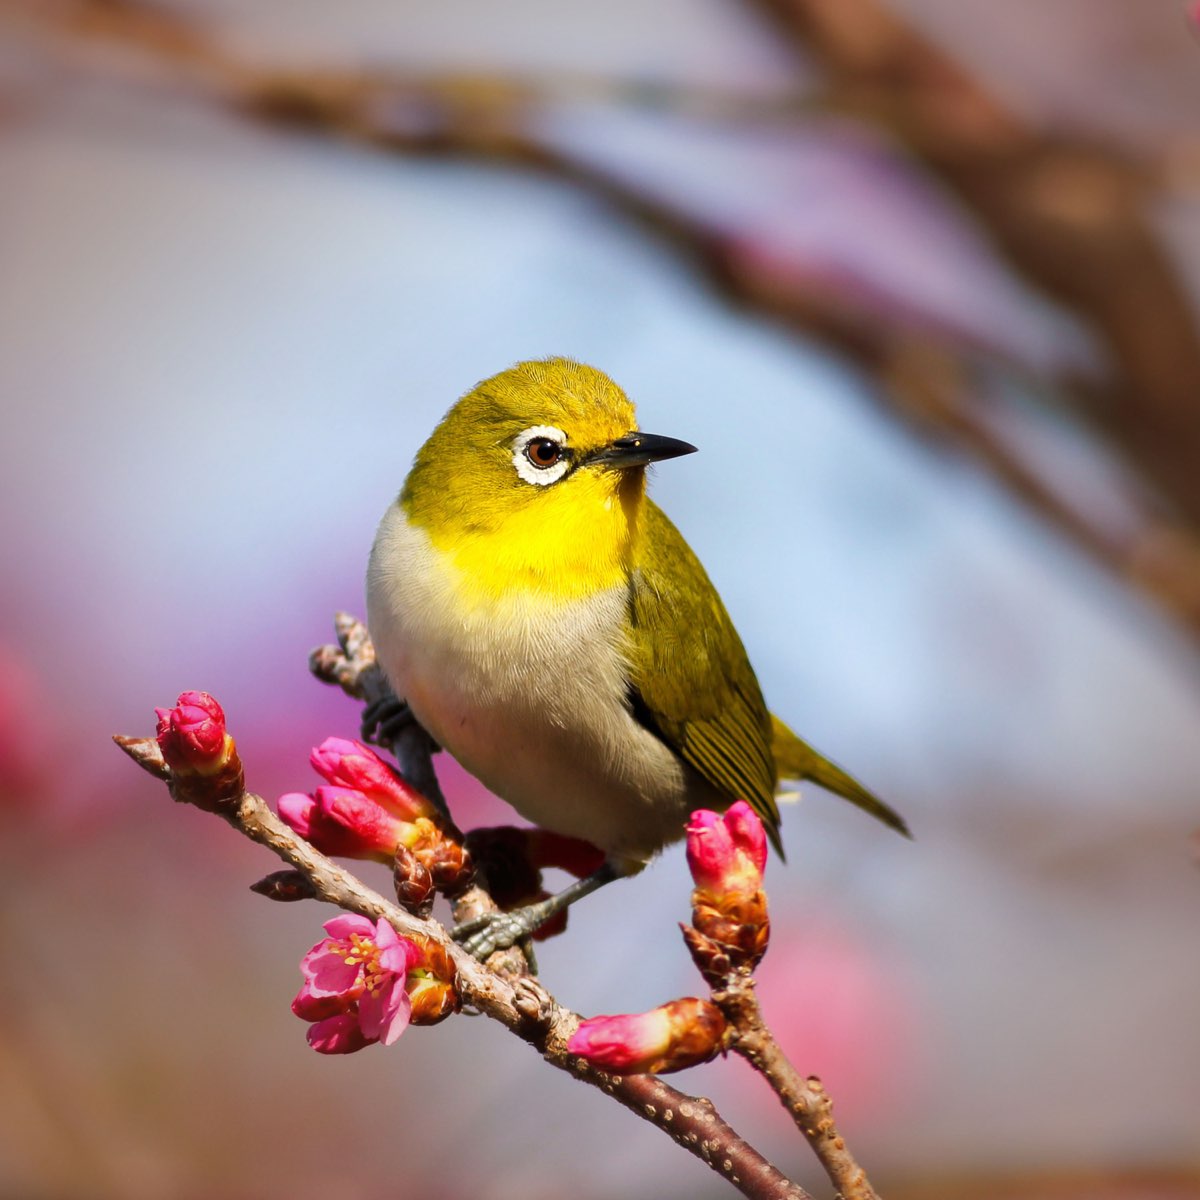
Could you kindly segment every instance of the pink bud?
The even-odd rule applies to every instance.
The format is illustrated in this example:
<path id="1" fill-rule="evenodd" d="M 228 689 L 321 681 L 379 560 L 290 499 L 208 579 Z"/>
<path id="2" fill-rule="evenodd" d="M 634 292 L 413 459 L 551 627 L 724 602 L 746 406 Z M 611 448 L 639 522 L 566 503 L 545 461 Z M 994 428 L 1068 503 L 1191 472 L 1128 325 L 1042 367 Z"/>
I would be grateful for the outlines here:
<path id="1" fill-rule="evenodd" d="M 357 839 L 360 849 L 359 856 L 381 856 L 390 864 L 396 847 L 404 838 L 408 825 L 372 799 L 357 791 L 341 787 L 323 786 L 316 789 L 315 798 L 323 820 L 344 830 L 346 836 Z"/>
<path id="2" fill-rule="evenodd" d="M 767 854 L 767 839 L 761 820 L 745 801 L 737 801 L 723 816 L 711 810 L 693 811 L 687 830 L 687 858 L 693 878 L 698 888 L 714 896 L 731 895 L 750 896 L 761 889 Z"/>
<path id="3" fill-rule="evenodd" d="M 311 752 L 310 760 L 314 768 L 328 783 L 358 791 L 403 820 L 413 821 L 421 816 L 432 817 L 436 812 L 426 798 L 402 780 L 378 754 L 362 743 L 338 737 L 329 737 Z"/>
<path id="4" fill-rule="evenodd" d="M 567 1043 L 568 1052 L 580 1056 L 596 1067 L 620 1073 L 665 1073 L 683 1069 L 712 1058 L 720 1049 L 727 1022 L 711 1001 L 686 997 L 641 1014 L 595 1017 L 583 1021 Z"/>
<path id="5" fill-rule="evenodd" d="M 313 816 L 316 808 L 316 801 L 311 795 L 303 793 L 289 793 L 280 797 L 277 806 L 280 817 L 301 837 L 312 843 Z"/>
<path id="6" fill-rule="evenodd" d="M 312 796 L 300 793 L 285 794 L 278 802 L 279 815 L 296 832 L 323 853 L 333 856 L 376 860 L 391 864 L 398 844 L 405 841 L 412 828 L 363 794 L 347 788 L 323 786 Z"/>
<path id="7" fill-rule="evenodd" d="M 226 732 L 225 716 L 219 704 L 208 693 L 189 691 L 181 694 L 174 709 L 155 709 L 158 720 L 156 736 L 164 758 L 173 771 L 179 774 L 213 774 L 225 765 L 232 747 Z"/>

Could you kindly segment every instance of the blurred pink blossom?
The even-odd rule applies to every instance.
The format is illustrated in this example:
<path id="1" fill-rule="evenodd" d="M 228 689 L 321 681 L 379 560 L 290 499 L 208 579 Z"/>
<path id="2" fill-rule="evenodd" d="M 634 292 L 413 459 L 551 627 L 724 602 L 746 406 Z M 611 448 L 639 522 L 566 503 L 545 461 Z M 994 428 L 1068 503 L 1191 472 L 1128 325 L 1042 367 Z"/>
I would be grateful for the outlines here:
<path id="1" fill-rule="evenodd" d="M 13 647 L 0 645 L 0 809 L 34 809 L 35 803 L 44 797 L 54 782 L 55 774 L 47 770 L 47 763 L 51 761 L 52 738 L 50 720 L 40 714 L 51 712 L 51 706 L 43 701 L 39 679 L 31 664 L 23 661 Z"/>
<path id="2" fill-rule="evenodd" d="M 756 972 L 758 994 L 766 1017 L 785 1053 L 805 1071 L 820 1075 L 834 1096 L 844 1119 L 856 1120 L 887 1111 L 914 1079 L 927 1079 L 930 1065 L 925 1059 L 925 1036 L 930 1005 L 922 1003 L 913 978 L 887 947 L 864 938 L 847 924 L 811 911 L 801 927 L 777 936 L 772 954 L 766 957 Z M 763 1107 L 772 1107 L 775 1101 L 764 1090 Z"/>

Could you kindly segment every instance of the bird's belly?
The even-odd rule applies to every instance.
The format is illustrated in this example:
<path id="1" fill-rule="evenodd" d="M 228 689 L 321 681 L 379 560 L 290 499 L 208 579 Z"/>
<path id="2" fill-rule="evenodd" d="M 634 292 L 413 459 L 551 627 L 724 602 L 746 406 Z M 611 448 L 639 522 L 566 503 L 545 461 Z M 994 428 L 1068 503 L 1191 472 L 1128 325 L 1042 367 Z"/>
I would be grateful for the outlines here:
<path id="1" fill-rule="evenodd" d="M 657 738 L 632 719 L 627 697 L 627 669 L 622 653 L 627 604 L 623 589 L 610 589 L 582 600 L 563 601 L 525 592 L 487 599 L 465 595 L 452 567 L 398 511 L 380 528 L 368 581 L 369 626 L 382 665 L 398 694 L 405 698 L 424 727 L 474 775 L 530 821 L 554 831 L 586 839 L 631 869 L 646 861 L 664 845 L 681 837 L 690 809 L 721 803 L 705 782 Z"/>
<path id="2" fill-rule="evenodd" d="M 685 770 L 675 755 L 638 727 L 617 731 L 620 742 L 598 736 L 597 728 L 546 720 L 544 714 L 514 702 L 487 705 L 427 677 L 409 676 L 409 701 L 420 722 L 476 777 L 530 821 L 545 828 L 587 840 L 631 866 L 646 862 L 665 844 L 681 836 L 689 809 Z"/>

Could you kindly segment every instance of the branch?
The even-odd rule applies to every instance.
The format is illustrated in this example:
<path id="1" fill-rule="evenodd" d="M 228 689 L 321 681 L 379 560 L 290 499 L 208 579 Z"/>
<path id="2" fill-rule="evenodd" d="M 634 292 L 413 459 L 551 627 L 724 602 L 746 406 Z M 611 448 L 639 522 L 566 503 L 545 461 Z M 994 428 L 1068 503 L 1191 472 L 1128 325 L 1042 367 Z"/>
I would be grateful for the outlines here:
<path id="1" fill-rule="evenodd" d="M 1151 487 L 1122 483 L 1114 518 L 1110 483 L 1104 512 L 1044 455 L 1029 450 L 1045 441 L 1041 423 L 979 386 L 980 371 L 999 370 L 1034 387 L 1029 370 L 847 277 L 781 263 L 685 210 L 540 139 L 538 119 L 565 85 L 478 74 L 282 71 L 246 61 L 177 10 L 126 0 L 0 0 L 0 6 L 53 33 L 71 59 L 149 86 L 188 91 L 261 120 L 372 145 L 385 154 L 458 154 L 545 170 L 593 193 L 678 246 L 719 288 L 751 309 L 832 345 L 871 379 L 890 413 L 923 435 L 946 441 L 984 465 L 1017 497 L 1128 584 L 1144 591 L 1200 637 L 1200 471 L 1200 412 L 1191 403 L 1190 382 L 1200 377 L 1200 350 L 1184 291 L 1157 243 L 1147 216 L 1153 171 L 1107 147 L 1032 130 L 946 55 L 872 0 L 755 0 L 802 50 L 815 49 L 830 74 L 829 93 L 819 101 L 787 99 L 774 115 L 800 117 L 820 103 L 883 125 L 959 194 L 1017 268 L 1089 319 L 1113 352 L 1118 377 L 1103 391 L 1077 380 L 1053 380 L 1068 408 L 1085 410 Z M 674 110 L 748 114 L 749 108 L 675 93 L 657 100 Z M 645 98 L 638 88 L 617 81 L 603 93 L 622 103 Z M 129 52 L 123 60 L 95 51 L 115 46 Z M 571 84 L 599 94 L 600 84 Z"/>
<path id="2" fill-rule="evenodd" d="M 599 1071 L 567 1050 L 567 1041 L 580 1023 L 578 1015 L 559 1005 L 534 978 L 511 978 L 476 961 L 453 941 L 440 923 L 411 914 L 371 889 L 299 837 L 257 795 L 241 787 L 241 764 L 235 753 L 219 775 L 201 779 L 177 777 L 166 764 L 155 739 L 118 736 L 113 739 L 144 770 L 167 783 L 174 798 L 220 816 L 241 833 L 272 851 L 292 869 L 267 877 L 254 890 L 284 901 L 314 897 L 369 919 L 387 921 L 398 934 L 438 945 L 454 965 L 456 990 L 465 1003 L 505 1026 L 535 1048 L 548 1063 L 603 1091 L 670 1137 L 753 1200 L 813 1200 L 802 1188 L 788 1180 L 720 1117 L 710 1101 L 683 1094 L 653 1075 L 620 1076 Z M 338 626 L 352 645 L 363 627 L 346 619 Z M 360 645 L 358 657 L 363 660 L 368 654 Z"/>
<path id="3" fill-rule="evenodd" d="M 1200 520 L 1200 407 L 1195 404 L 1195 382 L 1200 376 L 1200 333 L 1186 286 L 1169 260 L 1152 223 L 1158 177 L 1153 165 L 1097 138 L 1038 128 L 1007 105 L 960 63 L 879 0 L 752 0 L 808 62 L 814 55 L 827 74 L 827 102 L 888 131 L 965 204 L 1019 273 L 1078 313 L 1097 332 L 1112 358 L 1113 377 L 1101 388 L 1075 381 L 1073 392 L 1090 419 L 1166 499 L 1166 506 L 1143 511 L 1141 526 L 1124 549 L 1101 537 L 1085 539 L 1087 547 L 1159 596 L 1194 628 L 1200 626 L 1196 527 Z M 1182 513 L 1183 522 L 1167 520 L 1170 512 Z"/>
<path id="4" fill-rule="evenodd" d="M 733 1031 L 730 1048 L 749 1062 L 768 1082 L 817 1156 L 843 1200 L 879 1200 L 866 1175 L 849 1150 L 834 1121 L 832 1101 L 818 1076 L 801 1076 L 783 1053 L 763 1018 L 757 998 L 754 979 L 747 973 L 738 972 L 729 976 L 723 987 L 713 991 L 713 1000 L 725 1015 Z"/>

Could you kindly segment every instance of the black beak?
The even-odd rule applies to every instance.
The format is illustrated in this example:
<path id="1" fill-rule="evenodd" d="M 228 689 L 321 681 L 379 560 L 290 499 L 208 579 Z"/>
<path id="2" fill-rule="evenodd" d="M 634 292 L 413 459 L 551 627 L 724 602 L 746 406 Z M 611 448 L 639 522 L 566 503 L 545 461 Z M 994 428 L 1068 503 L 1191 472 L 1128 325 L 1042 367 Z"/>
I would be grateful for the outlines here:
<path id="1" fill-rule="evenodd" d="M 696 452 L 697 447 L 679 439 L 636 431 L 618 438 L 594 455 L 592 461 L 619 469 L 645 466 L 653 462 L 674 458 Z"/>

